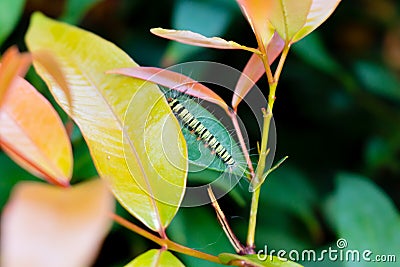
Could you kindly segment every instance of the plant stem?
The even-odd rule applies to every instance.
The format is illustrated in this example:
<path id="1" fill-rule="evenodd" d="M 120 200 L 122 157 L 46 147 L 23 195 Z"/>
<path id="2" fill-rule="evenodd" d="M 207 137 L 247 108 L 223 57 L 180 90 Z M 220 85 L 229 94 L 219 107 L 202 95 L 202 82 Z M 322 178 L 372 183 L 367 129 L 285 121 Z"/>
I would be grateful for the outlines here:
<path id="1" fill-rule="evenodd" d="M 142 236 L 158 244 L 164 248 L 170 250 L 188 255 L 195 257 L 212 262 L 222 264 L 217 256 L 212 255 L 192 249 L 174 242 L 168 239 L 164 239 L 157 236 L 128 221 L 121 217 L 113 213 L 110 215 L 112 219 L 121 225 Z"/>
<path id="2" fill-rule="evenodd" d="M 263 110 L 263 114 L 264 118 L 261 145 L 260 150 L 260 154 L 255 175 L 253 178 L 256 182 L 252 184 L 256 186 L 255 187 L 253 192 L 251 205 L 247 239 L 246 243 L 248 248 L 255 249 L 255 239 L 254 241 L 256 226 L 257 216 L 259 199 L 260 195 L 261 185 L 257 185 L 257 181 L 262 181 L 262 177 L 265 171 L 265 165 L 266 159 L 268 152 L 267 143 L 268 145 L 268 136 L 271 122 L 273 114 L 272 112 L 276 97 L 276 90 L 281 73 L 290 48 L 290 43 L 286 43 L 281 55 L 280 60 L 273 76 L 269 64 L 266 51 L 262 57 L 269 84 L 268 106 L 267 110 Z"/>
<path id="3" fill-rule="evenodd" d="M 263 53 L 260 56 L 261 59 L 263 63 L 266 74 L 269 84 L 271 84 L 274 82 L 274 78 L 272 72 L 272 71 L 269 64 L 268 55 L 266 50 L 263 44 L 261 43 L 260 47 L 260 51 Z"/>
<path id="4" fill-rule="evenodd" d="M 256 227 L 256 222 L 258 207 L 260 191 L 260 187 L 259 187 L 253 192 L 252 197 L 251 205 L 249 222 L 247 239 L 246 243 L 248 248 L 254 249 L 255 248 L 255 244 L 254 240 Z"/>
<path id="5" fill-rule="evenodd" d="M 272 113 L 264 110 L 263 112 L 264 120 L 263 130 L 260 151 L 260 155 L 256 172 L 255 177 L 253 177 L 256 181 L 261 181 L 265 168 L 266 157 L 268 153 L 267 150 L 269 128 L 272 117 Z M 251 205 L 248 231 L 247 240 L 247 247 L 254 249 L 255 245 L 254 241 L 256 226 L 257 215 L 259 199 L 260 191 L 261 186 L 257 186 L 253 192 Z"/>

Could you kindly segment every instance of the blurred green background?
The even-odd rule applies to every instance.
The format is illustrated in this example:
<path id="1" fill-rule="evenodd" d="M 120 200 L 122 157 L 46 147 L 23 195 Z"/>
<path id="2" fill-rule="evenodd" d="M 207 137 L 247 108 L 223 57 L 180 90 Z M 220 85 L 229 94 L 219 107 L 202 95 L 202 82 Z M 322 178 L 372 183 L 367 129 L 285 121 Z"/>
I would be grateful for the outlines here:
<path id="1" fill-rule="evenodd" d="M 349 249 L 371 250 L 374 254 L 395 255 L 400 263 L 400 222 L 398 210 L 400 203 L 400 2 L 395 0 L 352 0 L 342 2 L 332 17 L 312 34 L 293 46 L 278 87 L 274 116 L 277 127 L 277 161 L 288 154 L 289 160 L 269 177 L 263 188 L 259 212 L 256 242 L 260 250 L 266 245 L 271 249 L 312 249 L 321 250 L 330 246 L 336 249 L 336 239 L 343 238 L 347 239 Z M 16 43 L 21 50 L 26 50 L 23 40 L 32 11 L 40 10 L 47 15 L 79 26 L 115 43 L 129 54 L 142 66 L 164 66 L 192 60 L 210 60 L 226 64 L 241 70 L 250 56 L 247 52 L 204 49 L 170 42 L 151 35 L 149 29 L 155 27 L 186 29 L 199 32 L 207 36 L 218 36 L 250 46 L 256 45 L 250 28 L 234 0 L 176 0 L 151 2 L 140 0 L 52 0 L 0 0 L 0 53 Z M 169 236 L 176 241 L 209 253 L 233 252 L 216 219 L 213 209 L 209 206 L 181 210 L 168 229 Z M 157 246 L 115 224 L 105 242 L 95 266 L 122 266 L 144 251 Z M 246 236 L 249 204 L 248 184 L 244 183 L 235 190 L 244 202 L 230 196 L 224 197 L 220 203 L 234 230 L 243 242 Z M 21 180 L 36 179 L 28 174 L 0 152 L 0 209 L 2 209 L 14 184 Z M 77 131 L 72 138 L 75 161 L 73 182 L 77 183 L 96 174 L 85 143 Z M 304 266 L 398 266 L 398 263 L 376 263 L 327 261 L 323 263 L 303 262 Z M 54 103 L 50 93 L 32 70 L 26 76 L 38 89 Z M 215 266 L 217 265 L 177 254 L 189 266 Z M 118 213 L 139 224 L 122 209 L 118 207 Z M 250 142 L 254 146 L 259 135 L 250 135 Z M 259 83 L 259 88 L 266 89 L 266 82 L 263 78 Z M 225 95 L 225 100 L 230 101 L 231 95 Z"/>

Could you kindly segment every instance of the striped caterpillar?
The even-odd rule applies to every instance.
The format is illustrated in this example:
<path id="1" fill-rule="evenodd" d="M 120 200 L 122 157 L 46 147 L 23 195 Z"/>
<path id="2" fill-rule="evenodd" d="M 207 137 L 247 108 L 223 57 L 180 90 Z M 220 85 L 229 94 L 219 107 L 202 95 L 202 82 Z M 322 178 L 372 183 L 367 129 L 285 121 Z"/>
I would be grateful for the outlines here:
<path id="1" fill-rule="evenodd" d="M 209 130 L 181 103 L 176 98 L 168 97 L 167 100 L 170 107 L 173 112 L 182 122 L 192 132 L 197 136 L 198 140 L 202 140 L 204 144 L 210 147 L 223 162 L 230 167 L 234 165 L 235 161 L 231 155 L 227 150 Z"/>

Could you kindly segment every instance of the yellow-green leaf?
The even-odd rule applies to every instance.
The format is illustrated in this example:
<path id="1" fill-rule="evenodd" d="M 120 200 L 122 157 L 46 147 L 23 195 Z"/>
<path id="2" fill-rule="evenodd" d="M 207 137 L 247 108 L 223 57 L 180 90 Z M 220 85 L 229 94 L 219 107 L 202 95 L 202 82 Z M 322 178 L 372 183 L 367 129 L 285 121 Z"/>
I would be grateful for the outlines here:
<path id="1" fill-rule="evenodd" d="M 275 11 L 271 13 L 270 21 L 279 34 L 285 41 L 289 41 L 302 29 L 306 22 L 310 9 L 313 0 L 274 0 L 270 0 L 273 4 L 271 9 Z"/>
<path id="2" fill-rule="evenodd" d="M 234 265 L 240 263 L 242 264 L 240 266 L 264 267 L 302 267 L 302 265 L 296 263 L 291 261 L 274 256 L 260 254 L 246 255 L 243 256 L 235 254 L 223 253 L 218 256 L 220 260 L 223 264 L 230 265 Z"/>
<path id="3" fill-rule="evenodd" d="M 173 254 L 168 251 L 152 249 L 142 254 L 126 265 L 124 266 L 127 267 L 144 267 L 142 266 L 151 267 L 184 267 L 183 263 L 178 260 Z"/>
<path id="4" fill-rule="evenodd" d="M 78 125 L 84 136 L 99 174 L 110 182 L 115 195 L 122 205 L 132 214 L 153 230 L 163 232 L 178 210 L 185 190 L 187 169 L 187 156 L 186 145 L 178 124 L 160 90 L 154 85 L 140 80 L 122 76 L 105 74 L 107 70 L 138 66 L 129 56 L 113 44 L 93 34 L 75 27 L 49 19 L 39 13 L 34 13 L 26 38 L 29 50 L 33 52 L 45 49 L 50 50 L 62 67 L 70 89 L 73 113 L 69 107 L 67 97 L 47 72 L 34 62 L 35 68 L 48 85 L 56 100 Z"/>

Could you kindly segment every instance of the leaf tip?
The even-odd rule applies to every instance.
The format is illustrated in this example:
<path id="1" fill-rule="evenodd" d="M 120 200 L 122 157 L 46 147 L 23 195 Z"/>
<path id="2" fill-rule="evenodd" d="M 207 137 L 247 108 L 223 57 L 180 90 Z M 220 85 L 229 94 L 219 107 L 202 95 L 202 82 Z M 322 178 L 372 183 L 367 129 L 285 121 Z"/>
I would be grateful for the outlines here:
<path id="1" fill-rule="evenodd" d="M 151 28 L 150 31 L 152 34 L 157 35 L 163 32 L 164 30 L 165 32 L 165 29 L 158 27 L 154 28 Z"/>

